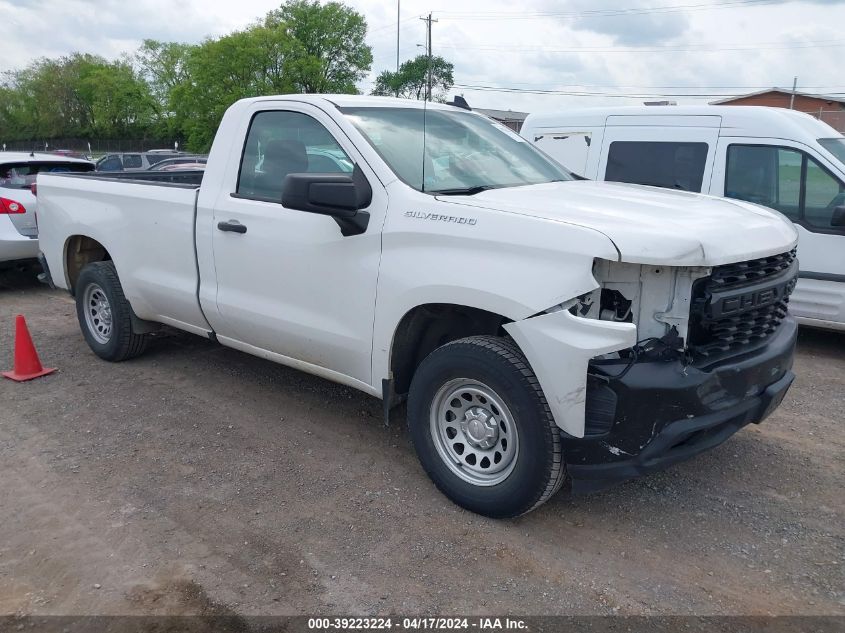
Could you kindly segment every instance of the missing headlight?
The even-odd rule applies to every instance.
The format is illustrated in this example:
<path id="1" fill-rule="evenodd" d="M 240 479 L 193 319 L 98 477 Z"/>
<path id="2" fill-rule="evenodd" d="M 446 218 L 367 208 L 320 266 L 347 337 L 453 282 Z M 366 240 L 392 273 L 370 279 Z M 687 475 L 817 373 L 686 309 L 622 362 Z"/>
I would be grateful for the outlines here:
<path id="1" fill-rule="evenodd" d="M 603 288 L 601 291 L 599 319 L 604 320 L 622 322 L 633 322 L 633 316 L 631 308 L 633 302 L 625 298 L 619 290 Z"/>

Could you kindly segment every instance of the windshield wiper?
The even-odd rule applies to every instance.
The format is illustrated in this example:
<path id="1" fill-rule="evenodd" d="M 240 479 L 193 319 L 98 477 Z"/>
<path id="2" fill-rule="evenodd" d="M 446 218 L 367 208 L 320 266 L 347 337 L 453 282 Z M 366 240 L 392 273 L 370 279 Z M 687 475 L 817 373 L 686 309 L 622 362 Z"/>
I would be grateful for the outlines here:
<path id="1" fill-rule="evenodd" d="M 497 185 L 477 185 L 472 187 L 435 190 L 429 191 L 428 193 L 439 195 L 473 195 L 488 190 L 497 188 Z"/>

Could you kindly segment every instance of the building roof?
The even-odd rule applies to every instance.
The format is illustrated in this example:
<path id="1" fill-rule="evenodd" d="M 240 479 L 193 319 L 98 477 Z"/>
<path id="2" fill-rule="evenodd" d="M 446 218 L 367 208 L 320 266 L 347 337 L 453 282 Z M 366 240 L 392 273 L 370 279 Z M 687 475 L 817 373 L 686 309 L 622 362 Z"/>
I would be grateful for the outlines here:
<path id="1" fill-rule="evenodd" d="M 773 87 L 771 88 L 762 90 L 742 95 L 738 95 L 731 97 L 711 102 L 711 105 L 727 104 L 737 100 L 771 93 L 773 92 L 782 94 L 799 96 L 831 102 L 836 102 L 845 104 L 845 98 L 826 95 L 808 93 L 797 91 L 793 92 L 793 90 L 781 88 Z"/>
<path id="2" fill-rule="evenodd" d="M 524 121 L 528 115 L 528 113 L 509 110 L 490 109 L 480 108 L 474 108 L 473 106 L 472 110 L 489 117 L 502 121 Z"/>

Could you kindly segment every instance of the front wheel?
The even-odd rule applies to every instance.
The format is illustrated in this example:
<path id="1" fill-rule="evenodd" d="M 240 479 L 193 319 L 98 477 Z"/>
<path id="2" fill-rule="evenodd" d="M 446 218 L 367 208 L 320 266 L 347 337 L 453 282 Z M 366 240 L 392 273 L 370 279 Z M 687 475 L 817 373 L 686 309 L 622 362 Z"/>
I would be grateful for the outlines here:
<path id="1" fill-rule="evenodd" d="M 421 364 L 413 377 L 408 402 L 408 418 L 412 440 L 421 463 L 438 488 L 458 505 L 477 513 L 496 518 L 514 517 L 534 509 L 549 499 L 563 484 L 566 478 L 560 435 L 537 379 L 524 356 L 512 340 L 491 336 L 474 336 L 449 343 L 432 352 Z"/>
<path id="2" fill-rule="evenodd" d="M 133 329 L 130 304 L 125 297 L 113 263 L 108 261 L 87 264 L 80 273 L 75 288 L 77 316 L 84 337 L 90 348 L 101 358 L 111 361 L 123 361 L 141 354 L 146 348 L 150 335 L 136 333 Z"/>

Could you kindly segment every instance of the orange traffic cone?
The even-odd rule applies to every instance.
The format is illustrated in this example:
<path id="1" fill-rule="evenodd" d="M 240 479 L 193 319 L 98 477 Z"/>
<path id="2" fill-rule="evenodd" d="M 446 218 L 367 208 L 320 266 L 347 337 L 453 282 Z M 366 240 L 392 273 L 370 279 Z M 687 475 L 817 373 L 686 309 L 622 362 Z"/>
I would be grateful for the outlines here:
<path id="1" fill-rule="evenodd" d="M 23 315 L 17 315 L 16 320 L 16 325 L 14 359 L 14 367 L 13 371 L 2 372 L 3 376 L 12 380 L 20 382 L 29 380 L 55 372 L 57 368 L 44 368 L 41 364 L 28 329 Z"/>

